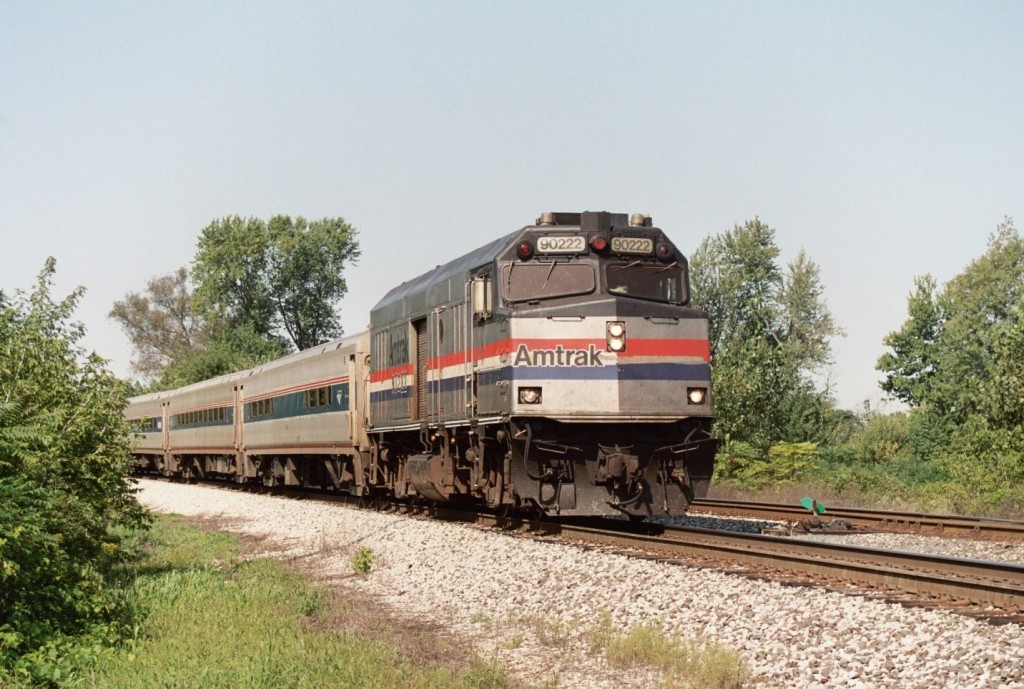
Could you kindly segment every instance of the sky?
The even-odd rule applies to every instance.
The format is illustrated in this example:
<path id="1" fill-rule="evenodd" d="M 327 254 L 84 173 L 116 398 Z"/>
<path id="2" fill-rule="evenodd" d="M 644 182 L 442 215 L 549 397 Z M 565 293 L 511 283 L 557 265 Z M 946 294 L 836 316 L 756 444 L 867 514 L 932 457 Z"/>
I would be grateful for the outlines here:
<path id="1" fill-rule="evenodd" d="M 190 264 L 201 228 L 226 215 L 343 217 L 358 229 L 363 258 L 346 273 L 350 291 L 339 307 L 346 334 L 365 329 L 370 308 L 393 286 L 533 221 L 544 211 L 644 212 L 688 254 L 705 238 L 757 217 L 775 229 L 783 262 L 804 250 L 820 267 L 828 307 L 846 335 L 835 339 L 828 377 L 840 406 L 885 405 L 875 365 L 887 333 L 902 326 L 914 277 L 929 273 L 943 284 L 986 250 L 988 236 L 1007 215 L 1024 224 L 1024 2 L 487 2 L 18 2 L 0 0 L 0 291 L 31 288 L 48 255 L 57 258 L 56 294 L 87 288 L 76 317 L 88 328 L 84 344 L 106 358 L 117 375 L 130 375 L 131 344 L 108 314 L 115 300 L 144 289 L 148 279 Z"/>

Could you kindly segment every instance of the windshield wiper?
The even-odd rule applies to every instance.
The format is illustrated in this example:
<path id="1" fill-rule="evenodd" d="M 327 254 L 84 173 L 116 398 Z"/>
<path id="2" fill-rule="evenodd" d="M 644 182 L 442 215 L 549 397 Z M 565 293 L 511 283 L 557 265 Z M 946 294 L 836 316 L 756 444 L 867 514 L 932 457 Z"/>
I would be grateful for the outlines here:
<path id="1" fill-rule="evenodd" d="M 641 260 L 639 259 L 631 263 L 621 266 L 611 266 L 612 269 L 617 271 L 619 270 L 623 270 L 634 267 L 641 264 Z"/>
<path id="2" fill-rule="evenodd" d="M 558 261 L 553 261 L 545 278 L 544 282 L 541 287 L 541 291 L 545 288 L 552 273 Z"/>

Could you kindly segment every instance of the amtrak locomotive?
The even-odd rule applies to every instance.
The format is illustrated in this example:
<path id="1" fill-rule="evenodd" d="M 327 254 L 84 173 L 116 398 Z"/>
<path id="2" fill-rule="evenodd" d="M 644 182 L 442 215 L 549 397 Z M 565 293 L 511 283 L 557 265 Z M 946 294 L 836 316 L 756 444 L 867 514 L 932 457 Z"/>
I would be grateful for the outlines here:
<path id="1" fill-rule="evenodd" d="M 371 310 L 369 331 L 308 350 L 259 367 L 174 390 L 132 398 L 126 414 L 139 422 L 140 438 L 136 453 L 144 469 L 180 478 L 221 477 L 240 482 L 319 487 L 357 494 L 483 504 L 495 508 L 536 509 L 556 515 L 644 515 L 684 512 L 692 498 L 706 495 L 714 464 L 707 314 L 689 306 L 687 260 L 647 216 L 585 212 L 543 214 L 536 222 L 394 288 Z"/>

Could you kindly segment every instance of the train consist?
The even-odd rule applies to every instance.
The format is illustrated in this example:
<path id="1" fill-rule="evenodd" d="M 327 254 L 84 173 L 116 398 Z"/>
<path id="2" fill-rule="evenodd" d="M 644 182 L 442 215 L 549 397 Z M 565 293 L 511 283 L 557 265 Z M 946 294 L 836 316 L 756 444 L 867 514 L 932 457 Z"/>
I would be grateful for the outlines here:
<path id="1" fill-rule="evenodd" d="M 648 216 L 585 212 L 547 213 L 531 224 L 392 289 L 370 312 L 370 330 L 257 367 L 178 389 L 131 398 L 125 416 L 137 421 L 140 437 L 135 451 L 142 470 L 185 479 L 216 477 L 238 482 L 317 487 L 363 495 L 466 503 L 566 515 L 644 515 L 684 512 L 692 498 L 705 496 L 714 464 L 707 314 L 689 306 L 687 260 Z"/>

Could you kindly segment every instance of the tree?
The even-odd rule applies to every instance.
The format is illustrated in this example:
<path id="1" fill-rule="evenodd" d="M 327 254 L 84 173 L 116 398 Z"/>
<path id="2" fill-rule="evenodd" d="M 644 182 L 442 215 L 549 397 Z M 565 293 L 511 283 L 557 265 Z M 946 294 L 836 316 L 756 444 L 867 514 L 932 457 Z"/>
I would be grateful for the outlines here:
<path id="1" fill-rule="evenodd" d="M 347 264 L 358 260 L 360 252 L 355 230 L 342 218 L 325 218 L 315 221 L 278 215 L 267 221 L 255 218 L 227 217 L 213 222 L 202 231 L 193 265 L 197 307 L 210 321 L 218 321 L 230 328 L 245 326 L 253 332 L 275 337 L 282 333 L 298 349 L 310 348 L 342 333 L 334 307 L 347 291 L 344 269 Z"/>
<path id="2" fill-rule="evenodd" d="M 1024 412 L 1020 411 L 1024 389 L 1024 267 L 1024 243 L 1010 218 L 1006 218 L 989 238 L 987 250 L 939 290 L 931 277 L 918 278 L 908 301 L 908 318 L 899 331 L 890 332 L 882 342 L 891 349 L 880 357 L 876 367 L 886 375 L 881 388 L 910 405 L 929 452 L 951 479 L 951 486 L 963 506 L 985 506 L 1001 500 L 1024 500 L 1019 487 L 1024 479 Z M 918 456 L 924 444 L 915 441 Z"/>
<path id="3" fill-rule="evenodd" d="M 830 337 L 841 334 L 825 303 L 818 266 L 802 251 L 782 270 L 774 230 L 756 218 L 726 232 L 705 239 L 691 257 L 693 302 L 709 312 L 713 379 L 716 403 L 716 434 L 728 442 L 742 442 L 754 448 L 764 459 L 774 442 L 824 441 L 835 421 L 827 389 L 818 391 L 811 378 L 831 361 Z"/>
<path id="4" fill-rule="evenodd" d="M 144 293 L 128 293 L 123 300 L 115 303 L 108 317 L 118 322 L 131 341 L 136 353 L 131 364 L 135 372 L 147 378 L 158 374 L 170 364 L 202 345 L 206 338 L 203 319 L 194 311 L 192 295 L 188 283 L 188 272 L 184 267 L 172 273 L 156 277 L 149 281 Z"/>
<path id="5" fill-rule="evenodd" d="M 1024 244 L 1010 218 L 1006 218 L 989 238 L 987 250 L 939 290 L 930 275 L 915 279 L 915 290 L 908 299 L 908 318 L 899 331 L 890 332 L 882 342 L 892 350 L 879 357 L 877 368 L 885 373 L 882 389 L 914 407 L 929 406 L 951 425 L 962 424 L 986 404 L 987 399 L 1014 385 L 1016 374 L 1010 361 L 1015 350 L 1016 333 L 1021 326 L 1021 301 L 1024 297 Z"/>
<path id="6" fill-rule="evenodd" d="M 136 501 L 130 473 L 132 434 L 122 415 L 125 404 L 124 387 L 95 354 L 86 354 L 77 343 L 85 333 L 81 325 L 70 320 L 83 291 L 81 287 L 59 302 L 51 298 L 55 261 L 49 258 L 31 294 L 0 295 L 0 670 L 20 655 L 61 634 L 74 634 L 111 620 L 117 606 L 105 587 L 104 579 L 117 555 L 118 539 L 111 529 L 144 525 L 145 514 Z"/>
<path id="7" fill-rule="evenodd" d="M 287 216 L 275 216 L 268 224 L 271 241 L 269 260 L 270 289 L 279 322 L 298 350 L 308 349 L 340 335 L 342 331 L 334 306 L 348 292 L 343 270 L 347 263 L 356 261 L 360 254 L 355 230 L 341 218 L 327 218 L 310 222 L 299 216 L 294 222 Z"/>
<path id="8" fill-rule="evenodd" d="M 881 385 L 882 389 L 892 396 L 912 406 L 920 406 L 928 400 L 932 393 L 932 380 L 934 376 L 938 351 L 938 338 L 940 323 L 940 311 L 936 299 L 936 281 L 929 275 L 914 278 L 915 290 L 908 297 L 908 319 L 900 330 L 889 333 L 883 340 L 883 344 L 893 350 L 881 356 L 877 364 L 878 369 L 887 373 Z"/>
<path id="9" fill-rule="evenodd" d="M 269 334 L 274 330 L 274 307 L 268 274 L 271 239 L 266 222 L 257 218 L 244 219 L 236 215 L 214 221 L 201 231 L 192 265 L 192 277 L 196 284 L 195 303 L 198 310 L 210 321 L 219 321 L 229 327 L 248 325 L 256 331 Z"/>

